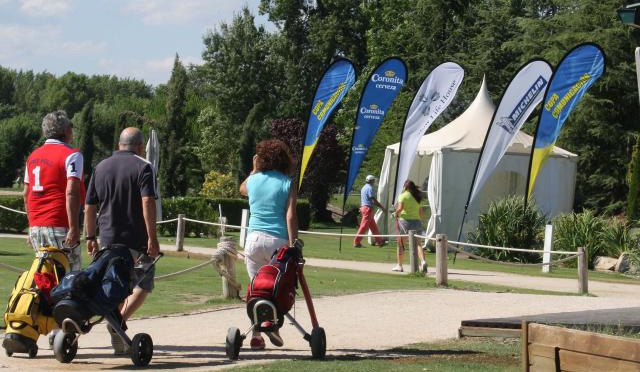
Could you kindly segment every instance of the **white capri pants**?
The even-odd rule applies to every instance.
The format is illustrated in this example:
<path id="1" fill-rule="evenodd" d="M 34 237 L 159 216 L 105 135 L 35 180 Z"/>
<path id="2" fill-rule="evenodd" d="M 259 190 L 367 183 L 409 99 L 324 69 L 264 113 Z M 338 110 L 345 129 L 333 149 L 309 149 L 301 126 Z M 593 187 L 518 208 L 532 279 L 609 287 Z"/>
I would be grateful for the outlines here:
<path id="1" fill-rule="evenodd" d="M 261 267 L 269 263 L 274 252 L 284 245 L 288 245 L 288 239 L 279 238 L 264 232 L 254 231 L 248 234 L 245 244 L 245 261 L 249 278 L 252 279 Z"/>

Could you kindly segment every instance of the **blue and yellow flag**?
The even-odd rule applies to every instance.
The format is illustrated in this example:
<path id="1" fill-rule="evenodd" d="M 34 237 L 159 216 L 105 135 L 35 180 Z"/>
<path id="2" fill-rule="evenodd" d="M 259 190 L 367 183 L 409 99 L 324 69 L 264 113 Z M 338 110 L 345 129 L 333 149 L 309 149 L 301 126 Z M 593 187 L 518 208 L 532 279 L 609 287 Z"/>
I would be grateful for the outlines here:
<path id="1" fill-rule="evenodd" d="M 327 69 L 318 85 L 314 98 L 306 131 L 299 180 L 299 188 L 301 185 L 305 171 L 319 137 L 326 122 L 337 105 L 338 105 L 355 82 L 356 78 L 355 68 L 349 60 L 345 59 L 339 59 L 331 64 Z"/>
<path id="2" fill-rule="evenodd" d="M 585 43 L 577 46 L 567 53 L 562 59 L 552 77 L 546 92 L 536 131 L 529 169 L 529 181 L 527 187 L 527 199 L 531 195 L 537 176 L 551 153 L 565 121 L 585 93 L 605 71 L 605 54 L 598 45 L 591 43 Z"/>
<path id="3" fill-rule="evenodd" d="M 348 172 L 344 196 L 344 202 L 352 188 L 362 163 L 377 131 L 391 105 L 407 80 L 407 69 L 405 64 L 400 58 L 392 57 L 380 63 L 371 74 L 363 90 L 358 108 L 356 120 L 352 136 L 352 141 Z"/>

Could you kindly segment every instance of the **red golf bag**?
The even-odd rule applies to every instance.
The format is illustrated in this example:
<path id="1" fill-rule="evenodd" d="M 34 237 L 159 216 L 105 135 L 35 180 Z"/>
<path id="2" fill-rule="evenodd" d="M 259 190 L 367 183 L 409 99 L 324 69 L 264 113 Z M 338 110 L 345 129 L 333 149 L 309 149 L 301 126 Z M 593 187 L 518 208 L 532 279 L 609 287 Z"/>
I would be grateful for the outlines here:
<path id="1" fill-rule="evenodd" d="M 300 249 L 296 247 L 290 247 L 285 245 L 275 252 L 270 263 L 260 268 L 248 287 L 247 298 L 247 312 L 250 319 L 258 324 L 265 320 L 277 319 L 277 329 L 283 324 L 283 317 L 292 307 L 295 301 L 296 291 L 298 284 L 298 267 L 299 261 L 302 257 Z M 257 302 L 268 302 L 274 306 L 259 306 L 259 309 L 254 309 Z M 277 312 L 273 315 L 273 307 Z"/>

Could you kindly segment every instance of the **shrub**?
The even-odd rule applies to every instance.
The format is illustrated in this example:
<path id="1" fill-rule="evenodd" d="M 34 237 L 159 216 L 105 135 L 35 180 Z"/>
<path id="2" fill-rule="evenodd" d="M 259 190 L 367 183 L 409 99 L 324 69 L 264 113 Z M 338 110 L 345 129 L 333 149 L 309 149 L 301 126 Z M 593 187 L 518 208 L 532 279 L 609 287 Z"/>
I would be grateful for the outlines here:
<path id="1" fill-rule="evenodd" d="M 532 249 L 539 249 L 543 246 L 545 218 L 531 202 L 524 209 L 524 198 L 520 196 L 510 196 L 491 203 L 487 211 L 479 215 L 478 227 L 472 232 L 468 233 L 468 240 L 474 243 L 486 245 Z M 538 253 L 516 252 L 477 248 L 476 253 L 482 256 L 493 260 L 523 262 L 540 262 L 541 257 Z"/>
<path id="2" fill-rule="evenodd" d="M 638 251 L 638 241 L 632 237 L 630 231 L 632 224 L 628 219 L 621 217 L 612 217 L 606 221 L 602 235 L 603 242 L 605 246 L 603 253 L 608 256 L 617 257 L 624 253 L 633 253 Z"/>
<path id="3" fill-rule="evenodd" d="M 179 213 L 185 214 L 188 218 L 211 222 L 218 222 L 218 203 L 222 206 L 223 215 L 226 216 L 229 224 L 240 225 L 242 209 L 248 209 L 248 201 L 244 199 L 212 199 L 193 197 L 185 198 L 170 198 L 162 199 L 163 219 L 167 220 L 177 218 Z M 0 209 L 0 231 L 21 232 L 28 228 L 28 218 L 24 215 Z M 300 229 L 308 229 L 310 222 L 310 209 L 308 200 L 299 199 L 297 205 L 298 220 Z M 217 227 L 207 225 L 188 222 L 185 227 L 185 234 L 199 236 L 200 234 L 211 235 L 217 231 Z M 19 210 L 24 209 L 22 196 L 0 196 L 0 205 Z M 164 235 L 175 235 L 176 231 L 175 223 L 157 225 L 159 232 Z"/>
<path id="4" fill-rule="evenodd" d="M 573 251 L 577 251 L 577 247 L 583 247 L 587 249 L 589 267 L 593 268 L 593 261 L 596 256 L 606 255 L 607 247 L 604 238 L 604 233 L 606 226 L 606 220 L 600 216 L 596 216 L 591 210 L 585 210 L 580 213 L 570 213 L 557 216 L 553 219 L 554 231 L 553 246 L 554 250 Z M 578 264 L 573 260 L 566 263 L 567 266 L 574 267 Z"/>
<path id="5" fill-rule="evenodd" d="M 0 207 L 0 231 L 15 232 L 22 232 L 28 228 L 28 219 L 26 215 L 20 214 L 2 209 Z M 6 207 L 18 210 L 24 210 L 24 204 L 22 196 L 2 196 L 0 199 L 0 204 Z"/>
<path id="6" fill-rule="evenodd" d="M 220 198 L 214 199 L 194 197 L 187 197 L 183 198 L 170 198 L 162 200 L 163 213 L 163 219 L 166 220 L 177 218 L 179 214 L 185 214 L 187 218 L 210 222 L 217 222 L 218 218 L 218 204 L 220 204 L 222 209 L 222 213 L 227 219 L 227 223 L 233 225 L 240 225 L 242 213 L 242 209 L 249 209 L 248 200 L 237 198 Z M 310 222 L 310 213 L 309 202 L 303 199 L 299 199 L 297 205 L 297 210 L 299 229 L 308 229 Z M 214 234 L 217 228 L 209 225 L 188 222 L 185 227 L 185 235 L 198 235 L 202 234 L 209 235 Z M 174 235 L 176 230 L 175 224 L 162 224 L 159 228 L 162 234 L 167 235 Z"/>
<path id="7" fill-rule="evenodd" d="M 205 175 L 205 180 L 199 195 L 206 198 L 229 198 L 238 196 L 238 189 L 231 173 L 223 173 L 213 170 Z"/>

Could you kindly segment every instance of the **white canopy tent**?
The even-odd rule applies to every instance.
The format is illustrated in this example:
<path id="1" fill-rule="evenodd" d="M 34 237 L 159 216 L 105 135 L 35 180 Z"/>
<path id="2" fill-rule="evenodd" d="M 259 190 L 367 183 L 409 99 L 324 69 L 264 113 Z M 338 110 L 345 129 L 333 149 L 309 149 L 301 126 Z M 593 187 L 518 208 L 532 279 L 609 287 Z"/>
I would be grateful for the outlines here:
<path id="1" fill-rule="evenodd" d="M 475 99 L 463 114 L 439 130 L 422 137 L 419 143 L 416 156 L 409 175 L 410 179 L 427 192 L 431 211 L 427 234 L 432 237 L 435 232 L 447 234 L 450 240 L 456 240 L 476 165 L 495 108 L 484 81 Z M 519 131 L 504 156 L 476 199 L 469 208 L 462 235 L 476 226 L 478 213 L 486 210 L 490 202 L 507 195 L 524 195 L 532 141 L 532 137 Z M 549 217 L 572 210 L 574 197 L 577 162 L 577 155 L 555 146 L 549 158 L 537 179 L 532 198 L 537 206 Z M 381 204 L 389 208 L 393 198 L 399 142 L 386 147 L 384 162 L 381 171 L 377 197 Z M 393 220 L 388 214 L 378 211 L 375 217 L 382 234 L 395 232 Z"/>

